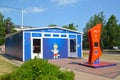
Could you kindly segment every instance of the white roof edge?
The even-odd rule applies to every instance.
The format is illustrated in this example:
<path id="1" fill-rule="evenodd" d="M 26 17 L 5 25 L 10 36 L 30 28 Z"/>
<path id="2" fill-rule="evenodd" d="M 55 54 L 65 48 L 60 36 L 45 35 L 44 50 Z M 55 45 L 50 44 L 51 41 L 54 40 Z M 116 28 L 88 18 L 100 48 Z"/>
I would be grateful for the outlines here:
<path id="1" fill-rule="evenodd" d="M 66 30 L 78 33 L 83 34 L 85 34 L 83 32 L 71 30 L 69 29 L 63 28 L 56 26 L 58 27 L 46 27 L 34 28 L 26 29 L 22 29 L 19 31 L 8 35 L 4 38 L 7 38 L 11 36 L 21 32 L 24 31 L 30 30 L 43 29 L 49 29 L 56 28 Z"/>
<path id="2" fill-rule="evenodd" d="M 83 32 L 72 30 L 64 28 L 59 27 L 61 28 L 59 29 L 62 29 L 74 32 L 78 33 L 83 34 Z"/>
<path id="3" fill-rule="evenodd" d="M 22 31 L 30 30 L 43 29 L 49 29 L 56 28 L 66 30 L 78 33 L 83 34 L 83 32 L 72 30 L 64 28 L 58 27 L 59 26 L 55 27 L 45 27 L 35 28 L 25 29 Z"/>

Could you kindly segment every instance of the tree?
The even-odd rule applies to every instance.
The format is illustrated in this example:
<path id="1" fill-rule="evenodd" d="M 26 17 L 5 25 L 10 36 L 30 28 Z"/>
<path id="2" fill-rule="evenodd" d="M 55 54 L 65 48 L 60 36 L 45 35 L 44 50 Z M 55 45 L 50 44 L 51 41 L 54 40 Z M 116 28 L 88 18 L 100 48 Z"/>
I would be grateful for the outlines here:
<path id="1" fill-rule="evenodd" d="M 76 31 L 77 30 L 73 23 L 69 24 L 68 26 L 66 25 L 62 26 L 62 28 L 70 29 L 71 30 L 75 30 Z"/>
<path id="2" fill-rule="evenodd" d="M 4 17 L 0 12 L 0 45 L 4 43 L 5 32 L 4 21 Z"/>
<path id="3" fill-rule="evenodd" d="M 16 30 L 14 30 L 14 23 L 12 22 L 10 17 L 8 17 L 8 18 L 4 20 L 5 28 L 6 26 L 6 32 L 5 30 L 6 34 L 8 34 L 16 32 Z"/>
<path id="4" fill-rule="evenodd" d="M 120 33 L 119 29 L 119 25 L 117 24 L 118 20 L 117 22 L 115 15 L 111 15 L 106 24 L 106 29 L 105 27 L 106 31 L 106 35 L 107 34 L 106 38 L 107 42 L 106 40 L 105 45 L 107 48 L 112 48 L 114 46 L 118 46 L 119 42 L 119 36 L 120 38 L 119 31 Z"/>
<path id="5" fill-rule="evenodd" d="M 104 48 L 108 48 L 106 49 L 111 48 L 114 46 L 120 46 L 120 24 L 117 24 L 118 21 L 117 20 L 115 15 L 111 15 L 108 19 L 106 23 L 105 16 L 104 17 L 103 12 L 100 13 L 96 14 L 92 17 L 90 19 L 87 23 L 85 28 L 83 30 L 84 33 L 83 38 L 83 49 L 88 49 L 89 45 L 88 40 L 88 35 L 87 31 L 92 27 L 99 23 L 102 23 L 102 27 L 101 38 L 101 42 L 100 40 L 101 44 L 101 47 Z"/>
<path id="6" fill-rule="evenodd" d="M 16 30 L 14 30 L 14 23 L 10 20 L 12 19 L 8 17 L 7 19 L 4 19 L 4 17 L 0 12 L 0 45 L 2 45 L 4 43 L 5 39 L 6 38 L 4 38 L 6 34 L 10 34 L 11 33 L 16 32 Z"/>
<path id="7" fill-rule="evenodd" d="M 58 25 L 54 24 L 49 24 L 48 27 L 56 27 Z"/>
<path id="8" fill-rule="evenodd" d="M 118 40 L 118 46 L 120 46 L 120 23 L 118 26 L 118 31 L 117 40 L 118 38 L 117 42 Z"/>
<path id="9" fill-rule="evenodd" d="M 83 30 L 84 33 L 83 38 L 83 49 L 88 49 L 89 48 L 89 44 L 88 41 L 89 43 L 88 38 L 88 32 L 87 31 L 94 26 L 99 23 L 101 23 L 103 27 L 102 26 L 102 31 L 101 36 L 104 37 L 104 31 L 103 31 L 105 23 L 105 15 L 104 17 L 103 12 L 99 12 L 101 13 L 96 14 L 92 17 L 90 19 L 87 23 L 85 28 Z M 102 41 L 103 39 L 101 37 L 101 47 L 103 47 L 104 46 Z"/>

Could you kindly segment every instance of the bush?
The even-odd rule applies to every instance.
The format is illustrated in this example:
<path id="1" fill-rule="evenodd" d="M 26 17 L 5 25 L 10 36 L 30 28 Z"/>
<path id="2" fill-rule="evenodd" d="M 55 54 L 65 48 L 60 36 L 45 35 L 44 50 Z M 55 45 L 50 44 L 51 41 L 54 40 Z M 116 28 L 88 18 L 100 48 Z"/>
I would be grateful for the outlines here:
<path id="1" fill-rule="evenodd" d="M 0 80 L 74 80 L 74 73 L 71 71 L 62 71 L 61 72 L 60 67 L 57 66 L 49 63 L 48 62 L 47 60 L 44 60 L 36 58 L 32 60 L 30 60 L 26 62 L 22 65 L 15 71 L 11 73 L 7 74 L 1 76 Z"/>

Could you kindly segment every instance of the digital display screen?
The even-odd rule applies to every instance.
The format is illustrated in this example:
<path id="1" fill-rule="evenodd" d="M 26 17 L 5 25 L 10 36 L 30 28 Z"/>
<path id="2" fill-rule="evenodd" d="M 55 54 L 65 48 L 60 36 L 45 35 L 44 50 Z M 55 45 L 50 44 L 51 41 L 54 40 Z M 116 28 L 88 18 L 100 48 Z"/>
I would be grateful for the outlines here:
<path id="1" fill-rule="evenodd" d="M 94 45 L 94 47 L 98 47 L 98 42 L 95 42 Z"/>

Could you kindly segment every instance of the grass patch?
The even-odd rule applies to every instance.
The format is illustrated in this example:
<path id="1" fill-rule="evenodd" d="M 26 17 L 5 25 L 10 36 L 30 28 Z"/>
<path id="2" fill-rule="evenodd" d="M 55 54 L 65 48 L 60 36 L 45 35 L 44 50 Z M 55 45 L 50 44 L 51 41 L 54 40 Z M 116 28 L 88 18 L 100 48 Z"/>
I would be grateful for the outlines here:
<path id="1" fill-rule="evenodd" d="M 120 61 L 120 54 L 101 54 L 103 55 L 99 58 L 104 59 L 116 60 Z M 83 57 L 88 58 L 89 56 L 89 54 L 87 53 L 83 53 Z"/>
<path id="2" fill-rule="evenodd" d="M 114 54 L 120 54 L 120 49 L 116 50 L 110 49 L 106 50 L 108 49 L 104 49 L 103 52 L 103 53 Z"/>
<path id="3" fill-rule="evenodd" d="M 104 59 L 116 60 L 120 61 L 120 54 L 102 54 L 101 58 Z"/>
<path id="4" fill-rule="evenodd" d="M 17 70 L 15 69 L 19 67 L 11 63 L 7 60 L 5 59 L 0 55 L 0 75 L 2 75 L 6 73 L 9 73 L 15 70 Z"/>

